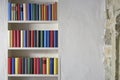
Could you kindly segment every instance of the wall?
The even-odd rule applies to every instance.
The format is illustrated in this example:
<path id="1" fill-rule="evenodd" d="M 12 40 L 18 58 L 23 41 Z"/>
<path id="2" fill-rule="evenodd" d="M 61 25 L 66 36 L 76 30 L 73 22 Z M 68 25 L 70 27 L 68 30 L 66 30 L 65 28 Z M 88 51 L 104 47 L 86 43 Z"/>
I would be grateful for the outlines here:
<path id="1" fill-rule="evenodd" d="M 104 80 L 104 75 L 103 56 L 103 50 L 102 52 L 103 41 L 101 37 L 103 35 L 104 25 L 104 17 L 103 19 L 104 13 L 104 0 L 60 0 L 60 5 L 59 3 L 60 9 L 59 7 L 59 12 L 60 18 L 59 16 L 60 22 L 60 33 L 61 40 L 60 38 L 61 54 L 61 67 L 62 65 L 61 73 L 62 71 L 61 78 L 63 80 Z M 7 6 L 5 6 L 7 1 L 8 0 L 0 0 L 0 41 L 0 77 L 1 75 L 0 80 L 6 80 L 6 78 L 5 78 L 7 74 L 4 74 L 8 71 L 4 69 L 7 64 L 3 63 L 7 60 L 5 56 L 8 55 L 3 53 L 7 53 L 7 47 L 6 49 L 7 43 L 7 38 L 6 40 L 7 32 L 7 17 L 6 19 L 7 11 Z"/>
<path id="2" fill-rule="evenodd" d="M 102 52 L 103 46 L 103 41 L 102 37 L 104 32 L 104 0 L 60 0 L 60 13 L 59 11 L 60 18 L 59 16 L 60 21 L 60 25 L 59 25 L 61 32 L 61 41 L 62 65 L 62 80 L 104 80 L 104 75 L 103 56 L 103 50 Z"/>

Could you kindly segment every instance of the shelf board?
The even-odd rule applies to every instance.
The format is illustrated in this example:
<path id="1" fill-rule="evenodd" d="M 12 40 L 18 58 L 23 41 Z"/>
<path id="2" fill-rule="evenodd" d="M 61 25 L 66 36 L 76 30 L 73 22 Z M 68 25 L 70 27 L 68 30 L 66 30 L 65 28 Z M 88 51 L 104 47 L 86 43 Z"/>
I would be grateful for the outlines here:
<path id="1" fill-rule="evenodd" d="M 54 24 L 59 22 L 57 21 L 8 21 L 8 23 L 33 23 L 46 24 Z"/>
<path id="2" fill-rule="evenodd" d="M 58 50 L 58 48 L 16 48 L 12 47 L 14 48 L 8 48 L 8 50 Z"/>
<path id="3" fill-rule="evenodd" d="M 44 75 L 40 74 L 8 74 L 8 77 L 58 77 L 58 75 L 48 75 L 42 74 Z"/>

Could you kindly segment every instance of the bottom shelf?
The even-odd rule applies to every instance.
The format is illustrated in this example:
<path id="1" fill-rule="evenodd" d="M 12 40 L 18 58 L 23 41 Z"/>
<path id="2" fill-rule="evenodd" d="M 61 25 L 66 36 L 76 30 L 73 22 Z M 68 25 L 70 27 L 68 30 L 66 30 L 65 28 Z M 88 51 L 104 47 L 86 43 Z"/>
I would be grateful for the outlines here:
<path id="1" fill-rule="evenodd" d="M 51 75 L 39 74 L 8 74 L 8 77 L 58 77 L 58 75 Z"/>

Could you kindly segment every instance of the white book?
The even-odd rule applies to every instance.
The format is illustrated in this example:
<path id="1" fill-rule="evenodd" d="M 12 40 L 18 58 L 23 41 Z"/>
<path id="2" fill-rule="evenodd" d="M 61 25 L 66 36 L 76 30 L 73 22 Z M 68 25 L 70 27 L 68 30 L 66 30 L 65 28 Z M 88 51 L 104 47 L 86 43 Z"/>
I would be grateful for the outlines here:
<path id="1" fill-rule="evenodd" d="M 28 20 L 26 19 L 27 17 L 26 13 L 27 13 L 26 7 L 26 3 L 23 3 L 23 20 Z"/>
<path id="2" fill-rule="evenodd" d="M 10 30 L 8 30 L 8 47 L 12 46 L 10 44 Z"/>
<path id="3" fill-rule="evenodd" d="M 23 30 L 21 30 L 21 48 L 23 48 Z"/>

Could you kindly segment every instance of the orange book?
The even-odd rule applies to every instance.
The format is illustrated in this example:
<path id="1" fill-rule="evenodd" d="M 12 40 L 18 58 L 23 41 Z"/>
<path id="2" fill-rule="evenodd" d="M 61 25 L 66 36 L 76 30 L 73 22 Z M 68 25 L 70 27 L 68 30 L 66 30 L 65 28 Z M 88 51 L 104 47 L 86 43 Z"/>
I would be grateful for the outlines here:
<path id="1" fill-rule="evenodd" d="M 57 2 L 56 2 L 52 4 L 52 20 L 57 20 Z"/>
<path id="2" fill-rule="evenodd" d="M 46 74 L 46 58 L 43 58 L 43 74 Z"/>

